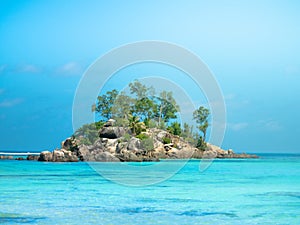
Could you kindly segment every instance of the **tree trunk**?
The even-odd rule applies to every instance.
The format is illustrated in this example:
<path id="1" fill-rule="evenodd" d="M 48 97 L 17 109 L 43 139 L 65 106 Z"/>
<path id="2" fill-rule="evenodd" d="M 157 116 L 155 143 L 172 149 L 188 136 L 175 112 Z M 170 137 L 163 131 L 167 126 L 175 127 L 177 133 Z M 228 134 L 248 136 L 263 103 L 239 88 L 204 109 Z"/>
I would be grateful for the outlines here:
<path id="1" fill-rule="evenodd" d="M 161 103 L 159 114 L 159 119 L 158 124 L 160 125 L 161 124 L 162 114 L 162 110 L 163 106 Z"/>

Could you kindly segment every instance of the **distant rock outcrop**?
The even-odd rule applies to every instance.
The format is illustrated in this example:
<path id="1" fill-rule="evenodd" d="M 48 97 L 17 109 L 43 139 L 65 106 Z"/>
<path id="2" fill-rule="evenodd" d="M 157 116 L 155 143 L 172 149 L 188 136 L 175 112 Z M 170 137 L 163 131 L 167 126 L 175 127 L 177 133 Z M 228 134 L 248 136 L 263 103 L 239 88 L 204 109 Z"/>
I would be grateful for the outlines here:
<path id="1" fill-rule="evenodd" d="M 205 151 L 204 152 L 203 158 L 258 158 L 258 156 L 256 155 L 252 155 L 244 153 L 239 154 L 235 153 L 234 152 L 232 149 L 226 150 L 224 150 L 217 146 L 211 144 L 207 144 L 207 150 Z"/>
<path id="2" fill-rule="evenodd" d="M 0 160 L 12 160 L 13 158 L 13 156 L 0 155 Z"/>
<path id="3" fill-rule="evenodd" d="M 26 159 L 31 161 L 38 160 L 40 156 L 38 155 L 28 155 Z"/>
<path id="4" fill-rule="evenodd" d="M 42 151 L 40 154 L 40 156 L 38 160 L 39 161 L 52 161 L 53 155 L 50 151 Z"/>
<path id="5" fill-rule="evenodd" d="M 77 156 L 78 155 L 68 150 L 62 149 L 59 150 L 55 150 L 52 152 L 48 151 L 44 151 L 40 153 L 40 155 L 38 159 L 38 161 L 56 162 L 77 162 L 79 161 Z"/>

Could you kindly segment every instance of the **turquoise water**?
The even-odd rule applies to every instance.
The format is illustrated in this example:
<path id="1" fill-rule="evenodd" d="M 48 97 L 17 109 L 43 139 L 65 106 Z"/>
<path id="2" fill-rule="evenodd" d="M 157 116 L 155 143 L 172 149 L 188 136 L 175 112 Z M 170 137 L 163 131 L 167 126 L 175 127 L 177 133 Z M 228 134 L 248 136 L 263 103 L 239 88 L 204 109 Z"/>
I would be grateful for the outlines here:
<path id="1" fill-rule="evenodd" d="M 300 155 L 265 155 L 259 159 L 231 160 L 215 160 L 211 166 L 203 172 L 199 172 L 199 161 L 194 160 L 189 162 L 175 175 L 169 179 L 157 184 L 141 187 L 131 187 L 114 183 L 105 179 L 97 173 L 87 163 L 49 163 L 25 161 L 0 161 L 0 223 L 11 224 L 166 224 L 300 224 Z M 110 168 L 114 174 L 112 163 L 99 163 L 99 166 L 105 169 Z M 146 163 L 140 164 L 136 163 L 136 167 L 148 165 Z M 139 176 L 147 176 L 147 174 L 139 174 Z M 180 163 L 175 161 L 167 163 Z M 125 170 L 122 176 L 126 176 Z"/>

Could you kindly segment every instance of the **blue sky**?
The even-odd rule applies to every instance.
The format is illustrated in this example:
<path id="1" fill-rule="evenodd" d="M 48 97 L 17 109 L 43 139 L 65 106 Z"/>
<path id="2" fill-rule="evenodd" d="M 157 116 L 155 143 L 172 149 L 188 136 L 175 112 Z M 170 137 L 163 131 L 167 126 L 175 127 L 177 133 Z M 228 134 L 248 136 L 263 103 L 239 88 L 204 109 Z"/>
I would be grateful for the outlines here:
<path id="1" fill-rule="evenodd" d="M 169 2 L 152 1 L 148 2 L 134 1 L 123 2 L 119 1 L 33 1 L 0 1 L 0 151 L 9 150 L 26 151 L 58 148 L 60 142 L 72 133 L 72 109 L 73 97 L 81 77 L 90 64 L 111 49 L 130 42 L 149 40 L 160 40 L 174 43 L 189 49 L 200 57 L 209 67 L 218 81 L 224 94 L 227 111 L 227 127 L 223 147 L 245 152 L 300 152 L 297 141 L 300 133 L 300 101 L 298 93 L 300 81 L 300 13 L 300 4 L 296 1 L 175 1 Z"/>

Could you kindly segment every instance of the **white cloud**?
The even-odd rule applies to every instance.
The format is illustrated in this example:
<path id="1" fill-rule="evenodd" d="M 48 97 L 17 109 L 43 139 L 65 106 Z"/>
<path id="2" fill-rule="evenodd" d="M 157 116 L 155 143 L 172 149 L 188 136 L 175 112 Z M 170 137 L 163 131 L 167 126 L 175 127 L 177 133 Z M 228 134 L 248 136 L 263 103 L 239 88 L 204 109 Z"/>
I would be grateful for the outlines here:
<path id="1" fill-rule="evenodd" d="M 75 62 L 70 62 L 62 66 L 57 69 L 57 72 L 62 75 L 68 75 L 66 76 L 73 75 L 79 75 L 83 72 L 83 68 L 82 67 L 79 63 Z"/>
<path id="2" fill-rule="evenodd" d="M 19 104 L 24 100 L 20 98 L 15 98 L 17 99 L 4 100 L 1 102 L 0 103 L 0 107 L 5 108 L 12 107 Z"/>
<path id="3" fill-rule="evenodd" d="M 282 129 L 282 127 L 278 121 L 272 119 L 268 119 L 266 120 L 261 120 L 259 121 L 259 125 L 265 129 L 271 131 L 278 131 Z"/>
<path id="4" fill-rule="evenodd" d="M 227 123 L 227 127 L 232 130 L 235 131 L 239 131 L 246 128 L 246 126 L 247 128 L 249 124 L 245 122 L 240 122 L 238 123 Z"/>
<path id="5" fill-rule="evenodd" d="M 30 64 L 25 64 L 27 65 L 22 65 L 18 67 L 17 66 L 17 70 L 16 68 L 17 72 L 24 73 L 37 73 L 41 72 L 41 69 L 38 67 L 34 65 Z"/>

